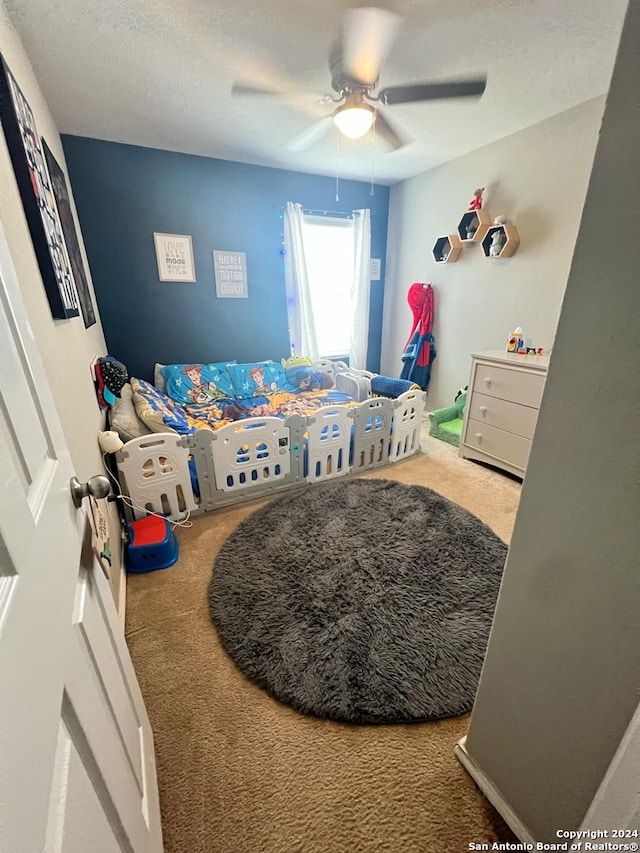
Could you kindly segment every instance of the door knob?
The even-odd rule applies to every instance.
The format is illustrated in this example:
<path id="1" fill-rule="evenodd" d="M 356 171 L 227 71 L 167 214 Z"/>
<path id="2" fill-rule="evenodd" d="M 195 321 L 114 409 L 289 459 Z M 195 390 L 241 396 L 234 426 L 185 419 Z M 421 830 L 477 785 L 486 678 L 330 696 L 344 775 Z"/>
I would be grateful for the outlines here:
<path id="1" fill-rule="evenodd" d="M 96 475 L 89 479 L 88 483 L 80 483 L 76 477 L 72 477 L 70 481 L 70 489 L 73 502 L 76 508 L 80 507 L 83 499 L 89 496 L 99 499 L 105 498 L 109 495 L 111 488 L 110 483 L 107 477 L 103 475 Z"/>

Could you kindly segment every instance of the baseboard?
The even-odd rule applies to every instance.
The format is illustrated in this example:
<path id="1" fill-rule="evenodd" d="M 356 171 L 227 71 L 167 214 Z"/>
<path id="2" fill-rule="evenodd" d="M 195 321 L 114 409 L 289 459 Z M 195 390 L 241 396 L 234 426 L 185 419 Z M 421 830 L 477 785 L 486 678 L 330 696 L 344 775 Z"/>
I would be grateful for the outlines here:
<path id="1" fill-rule="evenodd" d="M 511 807 L 500 791 L 469 754 L 466 749 L 466 735 L 458 742 L 454 748 L 455 755 L 476 783 L 482 792 L 497 810 L 514 833 L 522 842 L 535 845 L 537 841 L 524 823 Z"/>

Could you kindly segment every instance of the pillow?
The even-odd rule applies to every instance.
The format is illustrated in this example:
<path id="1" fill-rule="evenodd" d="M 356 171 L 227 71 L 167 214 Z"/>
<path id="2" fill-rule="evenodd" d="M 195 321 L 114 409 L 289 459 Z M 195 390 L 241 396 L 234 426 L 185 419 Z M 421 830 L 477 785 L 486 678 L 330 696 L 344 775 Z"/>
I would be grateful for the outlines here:
<path id="1" fill-rule="evenodd" d="M 226 369 L 231 378 L 235 392 L 235 396 L 239 398 L 245 398 L 268 395 L 284 391 L 291 391 L 291 386 L 287 381 L 284 371 L 280 365 L 274 362 L 265 361 L 256 363 L 236 364 L 229 364 Z"/>
<path id="2" fill-rule="evenodd" d="M 188 420 L 184 409 L 148 382 L 132 377 L 130 381 L 133 394 L 133 400 L 136 412 L 141 421 L 153 432 L 176 432 L 182 434 L 188 434 L 193 431 Z"/>
<path id="3" fill-rule="evenodd" d="M 149 434 L 152 431 L 141 421 L 136 412 L 133 401 L 131 384 L 127 383 L 122 389 L 120 397 L 116 399 L 109 412 L 109 422 L 110 428 L 118 433 L 122 441 L 125 442 L 143 435 Z"/>
<path id="4" fill-rule="evenodd" d="M 166 393 L 166 385 L 164 377 L 161 371 L 167 366 L 161 363 L 156 363 L 154 366 L 154 380 L 153 382 L 154 386 L 164 393 Z"/>
<path id="5" fill-rule="evenodd" d="M 198 403 L 205 403 L 211 400 L 234 397 L 234 389 L 231 379 L 227 371 L 228 362 L 203 364 L 174 364 L 163 367 L 161 371 L 166 383 L 166 394 L 179 404 Z"/>

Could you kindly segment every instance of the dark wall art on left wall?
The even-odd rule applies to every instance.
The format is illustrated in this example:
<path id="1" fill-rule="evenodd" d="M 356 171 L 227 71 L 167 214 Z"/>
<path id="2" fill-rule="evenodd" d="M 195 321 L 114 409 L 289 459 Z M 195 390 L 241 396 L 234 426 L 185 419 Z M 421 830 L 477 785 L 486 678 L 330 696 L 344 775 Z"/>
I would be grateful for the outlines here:
<path id="1" fill-rule="evenodd" d="M 53 317 L 57 319 L 65 319 L 79 315 L 78 301 L 59 217 L 43 152 L 32 111 L 3 58 L 0 56 L 0 118 L 40 271 Z"/>
<path id="2" fill-rule="evenodd" d="M 60 221 L 84 322 L 86 329 L 96 323 L 96 318 L 89 285 L 72 210 L 66 179 L 62 169 L 49 148 L 44 138 L 42 138 L 42 146 L 48 169 L 52 189 Z"/>

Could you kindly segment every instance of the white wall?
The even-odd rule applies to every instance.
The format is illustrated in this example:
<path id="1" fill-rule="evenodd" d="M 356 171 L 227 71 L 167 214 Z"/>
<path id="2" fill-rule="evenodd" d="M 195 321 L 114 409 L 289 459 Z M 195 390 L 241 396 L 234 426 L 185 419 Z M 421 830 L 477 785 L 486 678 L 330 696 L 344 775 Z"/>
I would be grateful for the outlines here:
<path id="1" fill-rule="evenodd" d="M 49 381 L 52 387 L 76 474 L 81 481 L 103 471 L 102 460 L 96 437 L 97 429 L 104 429 L 104 416 L 99 409 L 90 374 L 90 365 L 94 357 L 107 352 L 99 317 L 95 325 L 86 330 L 81 316 L 68 320 L 56 320 L 52 318 L 31 240 L 4 135 L 0 130 L 0 216 L 22 291 L 31 327 L 42 355 Z M 45 138 L 56 159 L 66 173 L 66 166 L 59 134 L 22 45 L 9 19 L 4 2 L 0 0 L 0 50 L 31 107 L 39 134 Z M 110 506 L 112 522 L 112 549 L 117 559 L 119 548 L 119 527 L 116 514 Z M 74 216 L 86 266 L 89 271 L 80 228 L 74 208 Z"/>
<path id="2" fill-rule="evenodd" d="M 636 325 L 640 312 L 640 243 L 637 236 L 638 200 L 640 196 L 640 52 L 640 3 L 632 0 L 621 40 L 564 300 L 528 467 L 466 745 L 471 757 L 536 840 L 557 843 L 557 829 L 578 829 L 593 802 L 589 820 L 593 829 L 639 828 L 640 800 L 639 778 L 640 762 L 632 727 L 624 744 L 635 771 L 608 804 L 606 787 L 593 799 L 638 706 L 640 682 L 640 527 L 640 456 L 638 452 L 640 336 Z M 614 788 L 626 776 L 608 780 Z M 605 247 L 616 246 L 615 258 Z"/>
<path id="3" fill-rule="evenodd" d="M 458 388 L 467 383 L 471 351 L 505 348 L 508 333 L 520 324 L 536 346 L 552 347 L 583 205 L 604 105 L 604 95 L 391 188 L 382 353 L 382 374 L 400 375 L 402 350 L 411 327 L 412 316 L 405 297 L 412 281 L 434 282 L 436 306 L 434 330 L 438 354 L 434 365 L 428 403 L 429 410 L 450 404 Z M 503 213 L 515 222 L 522 240 L 516 254 L 510 259 L 486 260 L 479 245 L 466 245 L 458 263 L 437 266 L 430 251 L 437 237 L 455 231 L 476 187 L 485 186 L 485 206 L 493 217 Z"/>

